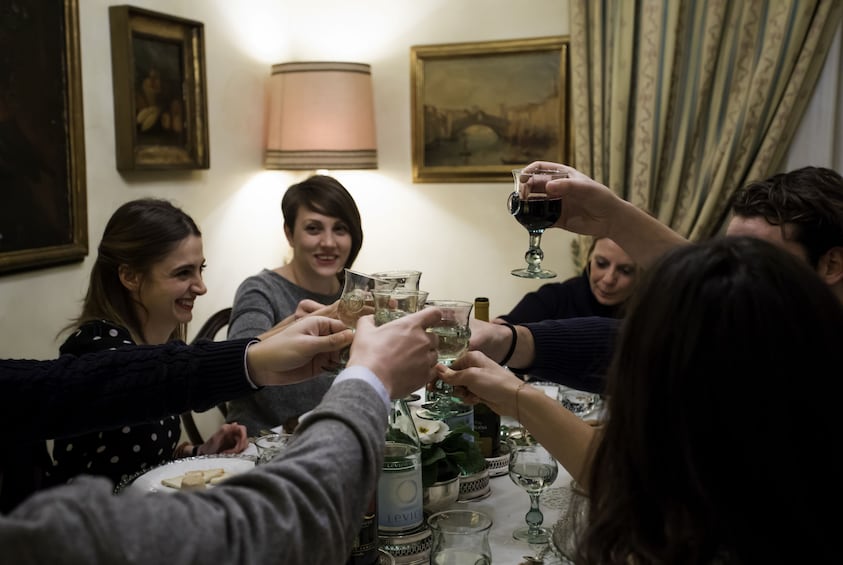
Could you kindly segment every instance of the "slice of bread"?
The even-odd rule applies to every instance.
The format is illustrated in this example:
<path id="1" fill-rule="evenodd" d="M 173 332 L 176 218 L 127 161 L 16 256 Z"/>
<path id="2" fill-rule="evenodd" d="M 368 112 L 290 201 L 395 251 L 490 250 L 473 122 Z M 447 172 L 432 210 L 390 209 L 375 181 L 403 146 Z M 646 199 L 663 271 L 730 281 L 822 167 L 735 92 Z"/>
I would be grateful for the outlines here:
<path id="1" fill-rule="evenodd" d="M 226 471 L 222 468 L 214 468 L 212 469 L 188 471 L 184 474 L 169 478 L 165 478 L 161 480 L 161 484 L 170 488 L 185 490 L 196 489 L 204 489 L 207 483 L 215 484 L 226 477 Z"/>
<path id="2" fill-rule="evenodd" d="M 206 482 L 203 471 L 188 471 L 183 476 L 180 486 L 181 490 L 204 490 Z"/>

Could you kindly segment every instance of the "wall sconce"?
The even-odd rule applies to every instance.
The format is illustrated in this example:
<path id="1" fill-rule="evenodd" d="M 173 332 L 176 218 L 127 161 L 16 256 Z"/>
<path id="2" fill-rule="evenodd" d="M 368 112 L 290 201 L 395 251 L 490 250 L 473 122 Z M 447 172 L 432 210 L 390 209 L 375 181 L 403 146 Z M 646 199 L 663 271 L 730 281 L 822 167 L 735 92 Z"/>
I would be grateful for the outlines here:
<path id="1" fill-rule="evenodd" d="M 375 130 L 373 94 L 370 64 L 343 62 L 300 62 L 273 65 L 269 86 L 267 137 L 264 165 L 267 169 L 302 170 L 331 169 L 377 169 L 377 152 Z"/>

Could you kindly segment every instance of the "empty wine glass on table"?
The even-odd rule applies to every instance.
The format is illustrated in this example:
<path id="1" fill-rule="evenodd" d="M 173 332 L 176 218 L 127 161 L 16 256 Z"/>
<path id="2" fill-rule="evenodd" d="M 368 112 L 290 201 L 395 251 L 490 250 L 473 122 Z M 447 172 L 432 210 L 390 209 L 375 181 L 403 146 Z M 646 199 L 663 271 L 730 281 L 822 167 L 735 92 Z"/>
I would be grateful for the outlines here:
<path id="1" fill-rule="evenodd" d="M 489 541 L 489 533 L 494 521 L 487 515 L 481 512 L 460 509 L 443 511 L 431 515 L 427 521 L 432 533 L 432 543 L 430 551 L 430 564 L 435 565 L 488 565 L 492 563 L 491 547 Z"/>
<path id="2" fill-rule="evenodd" d="M 438 362 L 448 366 L 467 350 L 471 333 L 469 325 L 471 311 L 473 307 L 473 302 L 453 300 L 428 300 L 425 306 L 438 308 L 442 311 L 441 321 L 426 330 L 438 335 Z M 424 403 L 418 413 L 422 418 L 444 420 L 461 412 L 464 405 L 453 397 L 451 386 L 437 380 L 437 391 L 432 402 Z"/>
<path id="3" fill-rule="evenodd" d="M 544 255 L 541 245 L 542 234 L 558 220 L 561 214 L 562 202 L 561 198 L 551 198 L 545 191 L 545 185 L 551 180 L 568 177 L 567 172 L 559 170 L 539 169 L 527 173 L 522 169 L 514 169 L 512 173 L 515 181 L 515 191 L 509 195 L 507 203 L 509 212 L 529 232 L 529 247 L 524 257 L 528 267 L 512 270 L 511 274 L 519 277 L 543 279 L 557 277 L 556 273 L 541 266 Z"/>
<path id="4" fill-rule="evenodd" d="M 518 527 L 513 533 L 513 538 L 533 544 L 547 543 L 551 536 L 549 528 L 542 527 L 544 518 L 539 505 L 539 498 L 542 492 L 554 482 L 558 475 L 558 464 L 551 454 L 539 444 L 534 442 L 524 443 L 510 442 L 509 476 L 515 484 L 526 490 L 530 498 L 530 510 L 525 514 L 526 526 Z"/>

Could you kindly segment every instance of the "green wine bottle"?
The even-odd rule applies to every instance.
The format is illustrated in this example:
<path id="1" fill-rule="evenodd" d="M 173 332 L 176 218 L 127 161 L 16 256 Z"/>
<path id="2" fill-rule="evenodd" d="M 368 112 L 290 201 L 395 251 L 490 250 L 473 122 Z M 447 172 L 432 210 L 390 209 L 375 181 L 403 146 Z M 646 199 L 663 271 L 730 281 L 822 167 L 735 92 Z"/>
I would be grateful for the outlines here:
<path id="1" fill-rule="evenodd" d="M 497 457 L 500 453 L 500 416 L 483 403 L 479 403 L 474 406 L 474 430 L 478 433 L 481 452 L 485 458 Z M 474 307 L 475 319 L 489 322 L 489 299 L 486 297 L 475 297 Z"/>

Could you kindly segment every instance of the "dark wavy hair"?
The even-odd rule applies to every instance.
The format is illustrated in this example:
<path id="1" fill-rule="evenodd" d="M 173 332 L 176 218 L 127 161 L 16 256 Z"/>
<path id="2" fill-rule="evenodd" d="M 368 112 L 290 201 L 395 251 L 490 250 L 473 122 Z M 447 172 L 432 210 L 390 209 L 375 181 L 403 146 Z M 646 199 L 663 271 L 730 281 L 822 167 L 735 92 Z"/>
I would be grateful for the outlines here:
<path id="1" fill-rule="evenodd" d="M 146 341 L 141 324 L 134 307 L 136 303 L 121 282 L 119 272 L 120 265 L 126 265 L 133 271 L 144 274 L 148 273 L 153 265 L 162 260 L 190 235 L 201 237 L 201 233 L 193 219 L 166 199 L 142 198 L 125 203 L 116 210 L 108 221 L 98 248 L 97 258 L 91 271 L 88 289 L 84 300 L 81 314 L 61 331 L 74 328 L 83 323 L 94 320 L 107 320 L 127 328 L 130 332 Z M 169 338 L 185 340 L 186 335 L 186 324 L 180 324 Z"/>
<path id="2" fill-rule="evenodd" d="M 762 217 L 772 225 L 792 224 L 795 228 L 789 239 L 800 244 L 805 248 L 810 264 L 816 268 L 821 257 L 832 247 L 843 246 L 843 177 L 832 169 L 809 166 L 774 175 L 764 180 L 752 182 L 735 192 L 731 199 L 731 209 L 734 214 L 744 217 Z"/>
<path id="3" fill-rule="evenodd" d="M 334 178 L 326 175 L 314 175 L 302 181 L 289 187 L 282 198 L 281 207 L 285 226 L 289 226 L 292 232 L 295 225 L 297 214 L 301 206 L 323 215 L 339 218 L 347 225 L 352 241 L 350 252 L 345 264 L 345 268 L 351 268 L 362 246 L 363 240 L 362 222 L 358 208 L 352 196 L 344 186 Z M 340 271 L 337 276 L 342 283 L 344 279 L 344 271 Z"/>
<path id="4" fill-rule="evenodd" d="M 595 445 L 588 478 L 589 495 L 575 562 L 585 564 L 827 563 L 839 559 L 837 522 L 824 518 L 838 512 L 842 468 L 839 462 L 839 397 L 824 389 L 843 363 L 843 307 L 805 262 L 762 240 L 734 236 L 676 248 L 645 273 L 633 299 L 608 376 L 608 416 L 602 440 Z M 572 511 L 573 520 L 583 508 Z"/>

